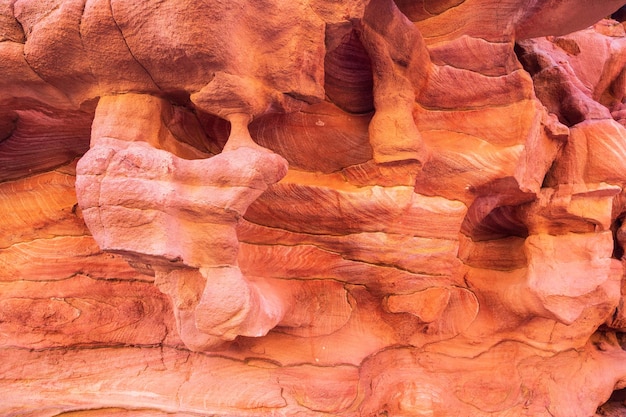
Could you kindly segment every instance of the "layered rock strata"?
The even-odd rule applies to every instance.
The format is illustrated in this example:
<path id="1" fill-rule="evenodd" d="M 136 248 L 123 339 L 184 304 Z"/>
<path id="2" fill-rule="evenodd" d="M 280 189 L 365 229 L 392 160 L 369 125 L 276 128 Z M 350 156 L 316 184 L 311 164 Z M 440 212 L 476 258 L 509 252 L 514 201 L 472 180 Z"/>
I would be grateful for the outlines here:
<path id="1" fill-rule="evenodd" d="M 617 416 L 625 413 L 626 359 L 624 284 L 626 150 L 625 69 L 622 2 L 452 0 L 279 1 L 129 2 L 114 0 L 11 0 L 0 3 L 0 197 L 3 216 L 0 238 L 0 413 L 13 416 L 233 416 Z"/>

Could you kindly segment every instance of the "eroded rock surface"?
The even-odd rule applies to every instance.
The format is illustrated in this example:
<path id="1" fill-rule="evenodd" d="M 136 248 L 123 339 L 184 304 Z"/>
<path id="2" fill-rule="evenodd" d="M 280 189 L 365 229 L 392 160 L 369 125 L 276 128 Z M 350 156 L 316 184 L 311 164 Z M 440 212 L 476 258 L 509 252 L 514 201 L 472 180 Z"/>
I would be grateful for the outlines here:
<path id="1" fill-rule="evenodd" d="M 0 414 L 14 416 L 264 416 L 610 416 L 626 414 L 626 329 L 625 290 L 626 200 L 626 40 L 623 1 L 482 0 L 230 1 L 9 0 L 0 3 L 0 225 Z"/>

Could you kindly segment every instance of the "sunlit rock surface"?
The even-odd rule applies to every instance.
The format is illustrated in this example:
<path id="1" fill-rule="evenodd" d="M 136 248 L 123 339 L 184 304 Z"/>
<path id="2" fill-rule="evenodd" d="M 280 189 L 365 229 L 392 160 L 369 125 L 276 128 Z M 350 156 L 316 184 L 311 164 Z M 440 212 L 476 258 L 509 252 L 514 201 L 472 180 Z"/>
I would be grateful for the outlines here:
<path id="1" fill-rule="evenodd" d="M 624 1 L 362 0 L 228 1 L 10 0 L 0 2 L 0 410 L 2 416 L 359 416 L 577 417 L 626 415 L 626 283 L 624 279 L 626 236 L 626 42 Z"/>

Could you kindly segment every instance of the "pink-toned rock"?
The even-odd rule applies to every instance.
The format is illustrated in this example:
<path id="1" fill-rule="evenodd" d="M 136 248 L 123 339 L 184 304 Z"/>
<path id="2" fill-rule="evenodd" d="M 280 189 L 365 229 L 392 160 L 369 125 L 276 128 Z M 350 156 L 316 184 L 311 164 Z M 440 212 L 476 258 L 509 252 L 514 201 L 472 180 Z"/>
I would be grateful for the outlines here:
<path id="1" fill-rule="evenodd" d="M 345 416 L 581 417 L 624 414 L 626 381 L 625 294 L 626 140 L 624 9 L 601 21 L 622 6 L 621 0 L 603 0 L 590 5 L 580 1 L 404 0 L 191 1 L 17 0 L 0 3 L 0 347 L 0 414 L 14 416 Z"/>

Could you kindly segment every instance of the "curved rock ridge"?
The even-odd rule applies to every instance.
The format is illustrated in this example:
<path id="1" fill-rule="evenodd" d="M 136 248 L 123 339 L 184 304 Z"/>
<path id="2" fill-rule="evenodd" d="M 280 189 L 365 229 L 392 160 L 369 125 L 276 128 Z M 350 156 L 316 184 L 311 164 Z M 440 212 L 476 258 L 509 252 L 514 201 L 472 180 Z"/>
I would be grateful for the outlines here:
<path id="1" fill-rule="evenodd" d="M 555 417 L 620 416 L 626 414 L 625 199 L 626 169 L 626 37 L 623 1 L 489 0 L 239 0 L 229 1 L 10 0 L 0 3 L 0 192 L 0 334 L 0 414 L 12 416 L 382 416 Z"/>

